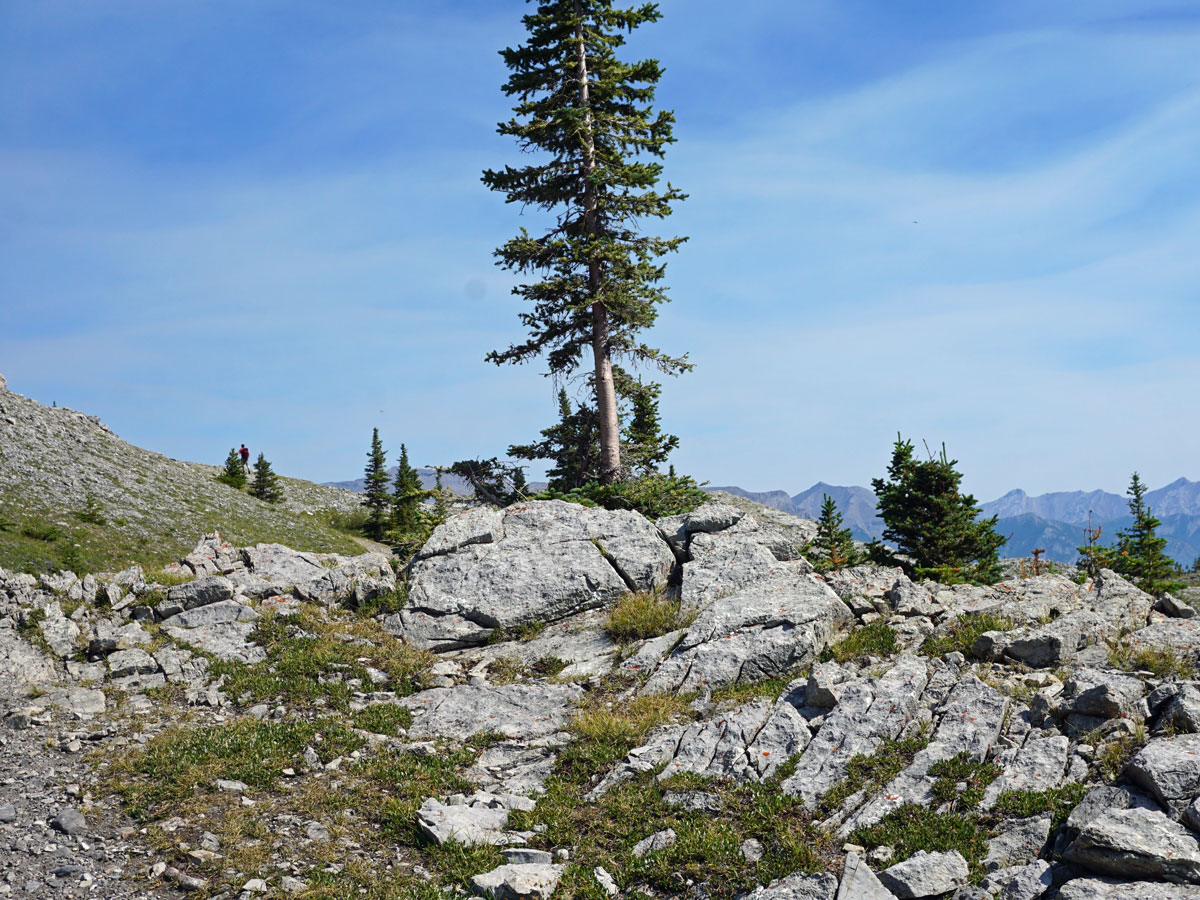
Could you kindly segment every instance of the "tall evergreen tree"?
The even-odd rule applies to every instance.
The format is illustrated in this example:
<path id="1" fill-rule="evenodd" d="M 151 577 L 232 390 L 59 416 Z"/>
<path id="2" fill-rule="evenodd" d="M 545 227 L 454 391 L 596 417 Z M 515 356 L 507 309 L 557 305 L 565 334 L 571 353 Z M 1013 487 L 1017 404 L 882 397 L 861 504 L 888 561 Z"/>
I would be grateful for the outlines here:
<path id="1" fill-rule="evenodd" d="M 843 527 L 843 518 L 833 498 L 825 493 L 819 519 L 817 533 L 807 548 L 810 552 L 814 565 L 818 571 L 838 571 L 844 567 L 858 564 L 860 555 L 854 543 L 851 531 Z"/>
<path id="2" fill-rule="evenodd" d="M 990 583 L 999 579 L 998 551 L 1006 539 L 994 531 L 998 517 L 980 519 L 981 510 L 974 497 L 960 492 L 961 475 L 955 468 L 957 461 L 948 459 L 944 445 L 938 457 L 923 461 L 914 458 L 913 444 L 897 435 L 887 479 L 873 479 L 872 485 L 878 499 L 879 514 L 885 524 L 884 539 L 894 543 L 902 556 L 895 560 L 911 572 L 936 575 L 941 578 L 958 577 L 968 581 Z M 888 554 L 880 544 L 873 547 L 877 556 Z"/>
<path id="3" fill-rule="evenodd" d="M 367 455 L 367 463 L 364 470 L 364 493 L 362 503 L 367 511 L 366 529 L 369 536 L 375 540 L 381 540 L 387 523 L 391 498 L 388 492 L 389 477 L 386 468 L 386 455 L 378 432 L 378 428 L 374 428 L 371 445 Z"/>
<path id="4" fill-rule="evenodd" d="M 419 474 L 409 461 L 406 447 L 402 442 L 393 491 L 393 526 L 397 533 L 404 534 L 418 534 L 423 527 L 422 506 L 429 492 L 423 489 Z"/>
<path id="5" fill-rule="evenodd" d="M 1133 521 L 1129 528 L 1118 533 L 1116 552 L 1112 559 L 1114 568 L 1148 593 L 1157 594 L 1170 590 L 1176 582 L 1177 567 L 1172 559 L 1166 555 L 1167 538 L 1157 537 L 1156 530 L 1163 523 L 1152 515 L 1150 508 L 1145 503 L 1145 495 L 1147 490 L 1138 473 L 1134 471 L 1128 491 L 1129 498 L 1128 505 Z"/>
<path id="6" fill-rule="evenodd" d="M 623 357 L 674 374 L 690 368 L 685 357 L 674 358 L 637 341 L 637 333 L 654 324 L 658 304 L 666 301 L 661 257 L 685 240 L 644 235 L 635 229 L 641 220 L 669 216 L 672 204 L 686 196 L 671 186 L 655 191 L 663 168 L 657 161 L 640 161 L 643 154 L 660 158 L 673 139 L 673 114 L 650 107 L 663 69 L 655 59 L 624 63 L 616 56 L 626 33 L 661 16 L 655 3 L 618 9 L 612 0 L 540 0 L 535 11 L 522 19 L 529 37 L 522 46 L 500 52 L 511 73 L 503 92 L 517 100 L 514 118 L 498 126 L 499 133 L 515 138 L 522 150 L 538 152 L 537 163 L 483 172 L 483 182 L 513 202 L 557 213 L 554 226 L 538 238 L 524 230 L 497 250 L 500 265 L 519 274 L 540 277 L 513 290 L 534 306 L 520 316 L 529 333 L 527 341 L 487 355 L 496 364 L 524 362 L 545 353 L 551 374 L 570 374 L 591 354 L 601 453 L 599 479 L 608 484 L 621 477 L 620 441 L 614 361 Z"/>
<path id="7" fill-rule="evenodd" d="M 247 479 L 244 467 L 237 449 L 231 448 L 230 452 L 225 461 L 221 474 L 217 476 L 217 480 L 239 490 L 245 488 Z"/>
<path id="8" fill-rule="evenodd" d="M 257 498 L 264 501 L 274 503 L 283 499 L 283 491 L 278 477 L 273 471 L 264 454 L 260 453 L 254 465 L 254 477 L 249 489 L 251 494 Z"/>

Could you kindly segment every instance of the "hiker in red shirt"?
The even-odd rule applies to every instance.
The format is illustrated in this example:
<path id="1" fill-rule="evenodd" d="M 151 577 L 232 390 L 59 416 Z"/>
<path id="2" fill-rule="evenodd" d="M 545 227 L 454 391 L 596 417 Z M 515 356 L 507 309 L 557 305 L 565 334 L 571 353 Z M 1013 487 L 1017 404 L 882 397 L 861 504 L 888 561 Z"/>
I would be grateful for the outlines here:
<path id="1" fill-rule="evenodd" d="M 248 463 L 250 455 L 250 452 L 243 443 L 238 451 L 240 457 L 242 462 L 244 471 L 249 475 L 249 467 Z"/>

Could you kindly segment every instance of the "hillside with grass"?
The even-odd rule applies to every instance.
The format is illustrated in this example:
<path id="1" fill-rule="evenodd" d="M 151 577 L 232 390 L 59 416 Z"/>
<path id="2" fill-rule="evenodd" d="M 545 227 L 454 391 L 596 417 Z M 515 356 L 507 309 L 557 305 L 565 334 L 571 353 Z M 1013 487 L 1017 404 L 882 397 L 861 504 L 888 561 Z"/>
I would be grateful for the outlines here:
<path id="1" fill-rule="evenodd" d="M 239 546 L 271 541 L 314 552 L 359 553 L 363 547 L 338 525 L 357 514 L 361 498 L 349 492 L 296 479 L 281 478 L 285 498 L 278 504 L 265 503 L 215 480 L 219 467 L 172 459 L 124 442 L 93 415 L 65 408 L 49 408 L 7 389 L 0 378 L 0 567 L 26 572 L 118 570 L 134 563 L 157 567 L 187 553 L 204 533 L 218 531 Z"/>

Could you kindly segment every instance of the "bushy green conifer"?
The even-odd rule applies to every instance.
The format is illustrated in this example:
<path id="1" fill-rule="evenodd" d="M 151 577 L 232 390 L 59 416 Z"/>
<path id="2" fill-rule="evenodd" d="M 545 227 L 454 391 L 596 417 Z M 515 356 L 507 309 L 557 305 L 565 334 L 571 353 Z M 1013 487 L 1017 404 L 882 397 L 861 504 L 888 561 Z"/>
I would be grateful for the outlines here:
<path id="1" fill-rule="evenodd" d="M 274 503 L 283 499 L 283 491 L 278 477 L 273 471 L 264 454 L 260 453 L 254 465 L 254 477 L 250 487 L 250 493 L 257 498 L 264 501 Z"/>
<path id="2" fill-rule="evenodd" d="M 247 479 L 244 467 L 237 449 L 231 448 L 223 467 L 221 474 L 217 476 L 217 480 L 239 490 L 244 489 L 247 483 Z"/>
<path id="3" fill-rule="evenodd" d="M 981 510 L 974 497 L 960 492 L 961 475 L 955 468 L 957 461 L 948 459 L 944 445 L 939 456 L 923 461 L 915 458 L 913 444 L 897 435 L 887 479 L 873 478 L 872 485 L 877 498 L 879 513 L 885 524 L 884 540 L 894 543 L 900 555 L 894 555 L 878 542 L 872 545 L 873 554 L 877 559 L 897 562 L 913 575 L 931 576 L 943 581 L 959 579 L 977 583 L 992 583 L 1000 577 L 998 551 L 1006 540 L 994 530 L 998 518 L 980 519 Z"/>
<path id="4" fill-rule="evenodd" d="M 365 484 L 362 502 L 367 511 L 366 531 L 373 540 L 382 540 L 389 516 L 391 498 L 388 492 L 389 477 L 386 468 L 386 457 L 377 427 L 373 434 L 364 475 Z"/>

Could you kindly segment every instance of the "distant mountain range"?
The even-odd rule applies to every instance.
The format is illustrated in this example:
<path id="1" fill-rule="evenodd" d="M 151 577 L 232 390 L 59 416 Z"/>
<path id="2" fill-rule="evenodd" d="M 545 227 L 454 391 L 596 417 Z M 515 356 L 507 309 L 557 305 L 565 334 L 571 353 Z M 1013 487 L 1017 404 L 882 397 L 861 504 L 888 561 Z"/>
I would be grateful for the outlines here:
<path id="1" fill-rule="evenodd" d="M 1103 491 L 1056 492 L 1033 496 L 1018 488 L 982 505 L 984 516 L 998 515 L 997 531 L 1009 538 L 1000 555 L 1012 557 L 1028 556 L 1033 548 L 1044 548 L 1046 559 L 1072 563 L 1078 558 L 1077 547 L 1085 542 L 1084 532 L 1090 509 L 1092 525 L 1102 528 L 1101 543 L 1108 543 L 1132 522 L 1126 497 Z M 869 488 L 858 486 L 837 486 L 820 482 L 793 496 L 784 491 L 752 492 L 736 486 L 707 486 L 710 491 L 723 490 L 791 514 L 816 519 L 826 494 L 832 497 L 856 540 L 866 541 L 882 538 L 884 527 L 876 512 L 876 497 Z M 1187 568 L 1200 556 L 1200 483 L 1181 478 L 1146 495 L 1146 501 L 1155 516 L 1163 522 L 1157 534 L 1168 539 L 1167 553 Z M 463 495 L 473 492 L 465 480 L 447 473 L 443 483 L 449 490 Z M 361 478 L 349 481 L 332 482 L 327 485 L 362 493 L 365 481 Z M 434 486 L 437 472 L 430 468 L 417 469 L 425 488 Z M 388 471 L 394 479 L 395 466 Z"/>
<path id="2" fill-rule="evenodd" d="M 997 530 L 1009 538 L 1000 553 L 1004 556 L 1028 556 L 1033 548 L 1044 548 L 1048 559 L 1071 563 L 1078 558 L 1077 547 L 1085 542 L 1084 531 L 1091 511 L 1092 525 L 1102 528 L 1101 543 L 1110 543 L 1119 531 L 1132 524 L 1126 497 L 1102 491 L 1055 492 L 1032 497 L 1019 488 L 981 506 L 985 516 L 998 515 Z M 872 491 L 860 486 L 834 486 L 819 482 L 804 492 L 789 496 L 785 491 L 749 492 L 733 485 L 717 488 L 793 514 L 816 519 L 826 493 L 833 498 L 856 539 L 865 541 L 882 537 L 883 524 L 876 514 L 876 498 Z M 1146 495 L 1146 501 L 1153 514 L 1163 522 L 1157 534 L 1168 539 L 1167 553 L 1187 567 L 1200 555 L 1200 483 L 1181 478 Z"/>
<path id="3" fill-rule="evenodd" d="M 454 493 L 466 495 L 473 493 L 473 489 L 465 479 L 447 472 L 443 477 L 443 486 Z M 366 482 L 364 477 L 352 480 L 325 483 L 326 486 L 339 488 L 360 493 L 364 493 Z M 428 467 L 420 467 L 416 470 L 420 478 L 423 488 L 430 489 L 436 485 L 436 470 Z M 394 466 L 388 469 L 389 483 L 393 482 L 398 468 Z"/>

